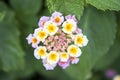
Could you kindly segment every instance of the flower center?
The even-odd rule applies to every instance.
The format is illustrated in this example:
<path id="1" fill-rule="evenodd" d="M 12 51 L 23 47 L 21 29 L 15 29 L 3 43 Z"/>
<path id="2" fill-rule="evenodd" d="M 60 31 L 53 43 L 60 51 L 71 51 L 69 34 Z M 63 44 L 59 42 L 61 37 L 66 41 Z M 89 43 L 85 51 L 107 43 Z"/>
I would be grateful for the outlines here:
<path id="1" fill-rule="evenodd" d="M 44 43 L 44 44 L 48 50 L 58 51 L 62 51 L 62 53 L 65 52 L 65 51 L 67 48 L 69 44 L 70 43 L 71 43 L 72 39 L 70 37 L 66 37 L 66 36 L 63 32 L 58 30 L 58 31 L 55 36 L 56 37 L 50 36 L 48 36 Z M 68 44 L 67 38 L 69 41 L 69 42 Z M 50 45 L 45 45 L 48 44 Z M 62 58 L 62 55 L 61 56 Z"/>
<path id="2" fill-rule="evenodd" d="M 72 29 L 72 24 L 68 23 L 66 25 L 66 29 L 67 31 L 71 31 Z"/>
<path id="3" fill-rule="evenodd" d="M 38 50 L 39 55 L 41 56 L 45 55 L 45 51 L 43 49 L 39 49 L 41 50 Z"/>
<path id="4" fill-rule="evenodd" d="M 77 48 L 73 47 L 70 49 L 70 53 L 72 54 L 76 54 L 77 52 Z"/>
<path id="5" fill-rule="evenodd" d="M 50 60 L 56 61 L 57 57 L 57 55 L 55 54 L 51 54 L 50 56 Z"/>
<path id="6" fill-rule="evenodd" d="M 81 44 L 83 42 L 83 38 L 82 37 L 78 37 L 77 39 L 77 43 Z"/>
<path id="7" fill-rule="evenodd" d="M 38 33 L 39 37 L 43 39 L 46 35 L 46 33 L 42 31 L 41 31 Z"/>
<path id="8" fill-rule="evenodd" d="M 32 41 L 33 44 L 37 43 L 37 39 L 35 38 L 33 38 Z"/>
<path id="9" fill-rule="evenodd" d="M 60 17 L 57 17 L 53 20 L 58 23 L 59 21 L 60 23 Z"/>
<path id="10" fill-rule="evenodd" d="M 54 32 L 55 30 L 55 26 L 52 24 L 51 23 L 48 27 L 49 32 Z"/>

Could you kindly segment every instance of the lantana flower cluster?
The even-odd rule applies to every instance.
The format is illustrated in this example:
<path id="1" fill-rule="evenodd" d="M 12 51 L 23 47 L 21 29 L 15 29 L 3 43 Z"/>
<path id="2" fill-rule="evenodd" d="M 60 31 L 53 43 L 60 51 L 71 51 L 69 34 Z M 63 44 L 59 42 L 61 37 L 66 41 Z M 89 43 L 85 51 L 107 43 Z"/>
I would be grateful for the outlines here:
<path id="1" fill-rule="evenodd" d="M 29 34 L 27 38 L 26 39 L 28 40 L 28 44 L 31 44 L 34 49 L 34 54 L 35 58 L 39 60 L 40 58 L 42 61 L 43 65 L 46 69 L 47 70 L 52 70 L 58 65 L 64 69 L 68 67 L 71 64 L 77 64 L 79 61 L 79 57 L 80 57 L 82 53 L 81 48 L 87 45 L 88 41 L 87 37 L 84 35 L 83 34 L 81 29 L 79 27 L 78 29 L 77 22 L 78 22 L 74 15 L 68 15 L 64 17 L 62 14 L 62 13 L 56 11 L 50 16 L 52 17 L 45 16 L 41 17 L 38 23 L 39 28 L 35 29 L 33 34 Z"/>

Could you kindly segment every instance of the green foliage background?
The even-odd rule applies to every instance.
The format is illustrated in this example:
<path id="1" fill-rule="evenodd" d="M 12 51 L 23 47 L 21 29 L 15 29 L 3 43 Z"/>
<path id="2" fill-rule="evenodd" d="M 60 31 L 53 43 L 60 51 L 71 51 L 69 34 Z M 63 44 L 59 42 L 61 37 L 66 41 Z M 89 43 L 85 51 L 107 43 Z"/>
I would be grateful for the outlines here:
<path id="1" fill-rule="evenodd" d="M 120 0 L 45 0 L 0 0 L 0 80 L 35 80 L 33 79 L 40 80 L 93 80 L 107 80 L 103 74 L 104 74 L 105 70 L 109 69 L 110 68 L 115 69 L 120 75 L 120 66 L 119 62 L 120 58 Z M 33 32 L 33 31 L 38 25 L 39 18 L 44 15 L 45 16 L 50 16 L 50 12 L 51 13 L 55 11 L 63 12 L 63 16 L 64 15 L 72 14 L 76 16 L 79 21 L 78 25 L 81 29 L 82 28 L 84 34 L 88 36 L 89 42 L 88 46 L 82 49 L 83 53 L 81 57 L 80 58 L 80 62 L 76 65 L 72 65 L 66 69 L 64 70 L 58 67 L 53 71 L 46 71 L 42 65 L 41 61 L 35 59 L 33 55 L 33 50 L 27 43 L 26 39 L 25 39 L 29 33 Z"/>

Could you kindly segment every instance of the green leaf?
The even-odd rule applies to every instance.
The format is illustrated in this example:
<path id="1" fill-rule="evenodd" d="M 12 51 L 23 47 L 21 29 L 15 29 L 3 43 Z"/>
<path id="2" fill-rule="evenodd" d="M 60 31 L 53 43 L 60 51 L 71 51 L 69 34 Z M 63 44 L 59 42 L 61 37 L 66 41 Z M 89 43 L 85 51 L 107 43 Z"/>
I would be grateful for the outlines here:
<path id="1" fill-rule="evenodd" d="M 1 66 L 2 70 L 7 71 L 22 69 L 24 66 L 24 53 L 22 49 L 20 44 L 19 37 L 20 33 L 17 27 L 18 27 L 17 23 L 14 17 L 14 14 L 11 10 L 10 12 L 7 8 L 6 13 L 6 14 L 4 18 L 0 23 L 0 38 L 1 36 L 0 43 L 0 58 Z"/>
<path id="2" fill-rule="evenodd" d="M 57 76 L 56 75 L 57 80 L 74 80 L 74 78 L 70 78 L 72 77 L 68 75 L 63 72 L 61 73 Z"/>
<path id="3" fill-rule="evenodd" d="M 21 15 L 24 14 L 28 15 L 31 14 L 35 14 L 39 12 L 41 8 L 42 2 L 42 0 L 10 0 L 10 2 L 12 5 L 12 6 L 17 13 Z"/>
<path id="4" fill-rule="evenodd" d="M 109 50 L 108 53 L 98 60 L 96 65 L 95 68 L 97 70 L 101 70 L 105 69 L 109 66 L 113 64 L 113 61 L 114 63 L 116 59 L 120 57 L 120 15 L 118 12 L 117 15 L 118 13 L 117 18 L 118 25 L 117 30 L 116 38 L 114 42 L 114 43 Z"/>
<path id="5" fill-rule="evenodd" d="M 120 51 L 120 41 L 119 43 L 118 39 L 116 39 L 114 45 L 109 49 L 108 53 L 98 60 L 94 68 L 96 70 L 101 70 L 105 69 L 109 66 L 118 58 L 120 54 L 119 49 Z"/>
<path id="6" fill-rule="evenodd" d="M 6 12 L 5 11 L 7 8 L 5 4 L 1 1 L 0 2 L 0 22 L 4 19 Z"/>
<path id="7" fill-rule="evenodd" d="M 11 74 L 13 73 L 7 72 L 0 71 L 0 80 L 15 80 L 15 75 Z"/>
<path id="8" fill-rule="evenodd" d="M 50 13 L 48 9 L 46 9 L 42 12 L 41 16 L 50 16 Z"/>
<path id="9" fill-rule="evenodd" d="M 6 12 L 5 11 L 6 7 L 4 3 L 0 1 L 0 22 L 4 19 Z"/>
<path id="10" fill-rule="evenodd" d="M 108 10 L 106 9 L 113 10 L 119 11 L 120 9 L 120 0 L 86 0 L 87 3 L 92 5 L 97 8 L 103 10 Z"/>
<path id="11" fill-rule="evenodd" d="M 84 7 L 84 0 L 47 0 L 48 7 L 50 11 L 51 12 L 58 11 L 64 14 L 65 15 L 66 15 L 70 14 L 75 15 L 79 20 L 81 16 L 82 16 L 84 8 L 83 5 Z"/>
<path id="12" fill-rule="evenodd" d="M 6 13 L 4 12 L 0 12 L 0 23 L 4 18 Z"/>
<path id="13" fill-rule="evenodd" d="M 34 30 L 37 26 L 38 17 L 35 15 L 30 15 L 32 16 L 28 15 L 20 15 L 22 16 L 17 16 L 20 23 L 21 37 L 20 36 L 22 44 L 22 45 L 26 54 L 25 57 L 25 68 L 21 71 L 17 72 L 19 77 L 27 77 L 34 73 L 36 71 L 36 67 L 37 65 L 40 69 L 40 62 L 38 61 L 39 62 L 35 62 L 37 61 L 34 57 L 33 53 L 34 53 L 33 49 L 27 42 L 26 38 L 29 34 L 34 32 Z"/>
<path id="14" fill-rule="evenodd" d="M 0 1 L 0 11 L 3 11 L 7 9 L 7 8 L 6 4 L 2 1 Z"/>
<path id="15" fill-rule="evenodd" d="M 94 69 L 98 70 L 102 70 L 107 68 L 108 66 L 112 65 L 115 60 L 120 57 L 120 16 L 119 12 L 117 16 L 118 20 L 117 18 L 118 24 L 117 31 L 116 38 L 114 42 L 114 43 L 109 50 L 106 55 L 105 55 L 97 61 L 97 63 L 94 68 Z"/>
<path id="16" fill-rule="evenodd" d="M 80 62 L 76 65 L 72 65 L 67 69 L 65 70 L 66 72 L 67 73 L 76 80 L 85 80 L 85 79 L 90 72 L 91 70 L 94 66 L 97 60 L 106 53 L 113 42 L 113 41 L 115 37 L 116 28 L 115 15 L 113 13 L 109 12 L 105 12 L 99 11 L 93 8 L 88 8 L 90 9 L 86 9 L 84 14 L 82 18 L 81 17 L 80 25 L 78 26 L 82 27 L 83 31 L 84 34 L 88 36 L 89 41 L 88 45 L 86 47 L 82 48 L 83 53 L 81 57 L 80 58 Z"/>

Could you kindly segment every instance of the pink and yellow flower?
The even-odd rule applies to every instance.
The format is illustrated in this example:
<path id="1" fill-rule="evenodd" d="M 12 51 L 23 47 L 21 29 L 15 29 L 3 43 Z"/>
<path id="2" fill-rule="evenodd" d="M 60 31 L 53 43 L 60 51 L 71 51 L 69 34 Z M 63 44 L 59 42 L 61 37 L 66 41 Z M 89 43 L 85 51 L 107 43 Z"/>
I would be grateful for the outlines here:
<path id="1" fill-rule="evenodd" d="M 77 22 L 78 22 L 74 15 L 68 15 L 64 17 L 62 14 L 62 13 L 55 11 L 52 15 L 51 17 L 44 16 L 40 18 L 38 25 L 40 27 L 36 29 L 35 30 L 33 34 L 29 34 L 27 38 L 28 44 L 32 44 L 32 47 L 35 48 L 34 51 L 34 57 L 39 60 L 42 60 L 43 66 L 44 66 L 46 70 L 54 70 L 54 69 L 58 64 L 62 69 L 66 69 L 71 64 L 77 64 L 79 61 L 79 57 L 80 57 L 82 53 L 81 49 L 82 47 L 87 45 L 88 43 L 88 41 L 87 36 L 83 35 L 82 30 L 77 27 Z M 65 17 L 65 22 L 64 20 Z"/>

